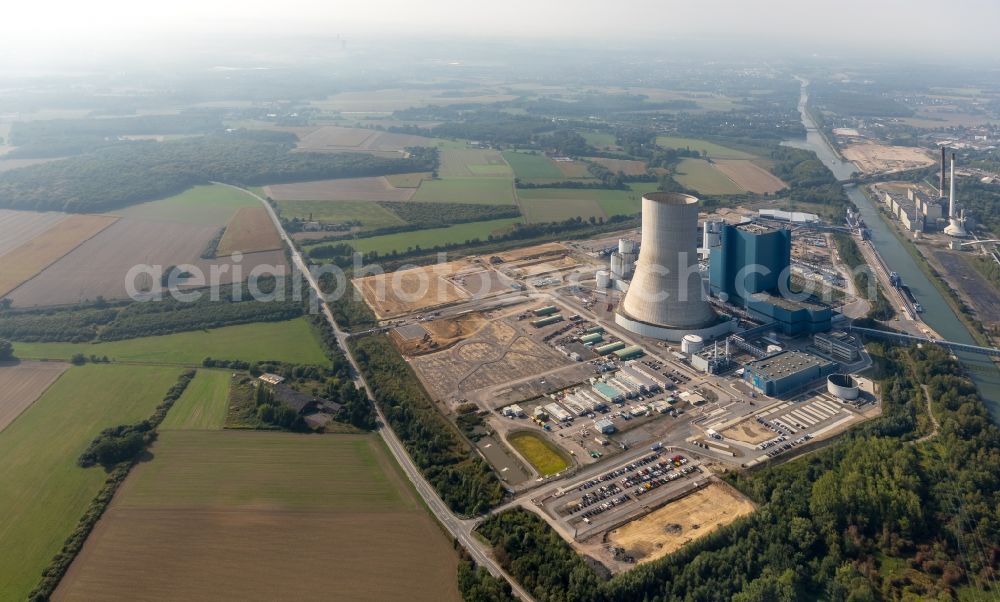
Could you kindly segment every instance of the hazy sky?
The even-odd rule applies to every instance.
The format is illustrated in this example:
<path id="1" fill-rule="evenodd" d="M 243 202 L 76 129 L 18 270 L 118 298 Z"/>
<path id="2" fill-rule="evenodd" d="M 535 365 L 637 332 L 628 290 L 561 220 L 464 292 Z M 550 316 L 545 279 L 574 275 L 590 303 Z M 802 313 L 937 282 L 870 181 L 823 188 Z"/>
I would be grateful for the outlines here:
<path id="1" fill-rule="evenodd" d="M 4 5 L 5 25 L 0 47 L 9 60 L 11 53 L 42 50 L 47 54 L 148 40 L 151 34 L 196 35 L 214 32 L 334 34 L 359 35 L 382 31 L 394 33 L 453 34 L 460 36 L 611 39 L 625 48 L 631 36 L 733 40 L 767 45 L 775 39 L 807 50 L 841 44 L 846 48 L 873 47 L 892 52 L 926 53 L 933 43 L 947 40 L 957 52 L 1000 54 L 995 44 L 995 28 L 1000 19 L 1000 3 L 996 0 L 650 0 L 349 0 L 12 0 Z"/>

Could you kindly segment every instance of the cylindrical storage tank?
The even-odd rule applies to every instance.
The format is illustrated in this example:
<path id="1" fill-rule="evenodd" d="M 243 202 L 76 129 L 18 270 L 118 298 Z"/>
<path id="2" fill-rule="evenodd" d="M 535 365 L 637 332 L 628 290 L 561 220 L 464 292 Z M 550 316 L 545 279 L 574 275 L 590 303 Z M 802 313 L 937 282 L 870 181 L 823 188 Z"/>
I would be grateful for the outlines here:
<path id="1" fill-rule="evenodd" d="M 627 239 L 619 239 L 619 251 L 622 255 L 633 254 L 637 252 L 636 245 L 635 241 Z"/>
<path id="2" fill-rule="evenodd" d="M 620 307 L 620 311 L 625 317 L 655 325 L 681 329 L 701 329 L 716 323 L 717 317 L 704 294 L 702 276 L 698 267 L 697 234 L 699 199 L 690 195 L 666 192 L 651 192 L 642 196 L 642 237 L 637 265 L 629 289 Z"/>
<path id="3" fill-rule="evenodd" d="M 636 256 L 633 254 L 622 256 L 622 279 L 630 279 L 634 273 L 636 260 Z"/>
<path id="4" fill-rule="evenodd" d="M 617 279 L 623 279 L 625 275 L 625 271 L 623 265 L 623 258 L 621 254 L 617 253 L 612 253 L 610 262 L 611 274 Z"/>
<path id="5" fill-rule="evenodd" d="M 829 393 L 843 400 L 854 400 L 858 398 L 860 391 L 858 383 L 853 377 L 847 374 L 838 374 L 831 374 L 827 379 L 827 389 Z"/>
<path id="6" fill-rule="evenodd" d="M 704 340 L 701 336 L 693 334 L 687 334 L 682 338 L 681 347 L 682 352 L 686 354 L 695 354 L 701 351 L 704 347 Z"/>
<path id="7" fill-rule="evenodd" d="M 605 289 L 610 287 L 611 283 L 611 276 L 609 272 L 605 270 L 600 270 L 596 272 L 596 287 L 600 289 Z"/>

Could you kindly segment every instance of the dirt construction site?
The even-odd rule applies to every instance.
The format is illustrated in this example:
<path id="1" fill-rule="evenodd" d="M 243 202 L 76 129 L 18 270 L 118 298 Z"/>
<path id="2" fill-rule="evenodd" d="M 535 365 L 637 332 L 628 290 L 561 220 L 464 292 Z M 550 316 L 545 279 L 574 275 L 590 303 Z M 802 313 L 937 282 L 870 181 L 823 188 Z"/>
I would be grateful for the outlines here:
<path id="1" fill-rule="evenodd" d="M 891 146 L 869 143 L 848 146 L 843 152 L 844 157 L 850 161 L 854 162 L 863 173 L 868 174 L 901 171 L 923 167 L 934 164 L 934 160 L 925 150 L 912 147 Z"/>

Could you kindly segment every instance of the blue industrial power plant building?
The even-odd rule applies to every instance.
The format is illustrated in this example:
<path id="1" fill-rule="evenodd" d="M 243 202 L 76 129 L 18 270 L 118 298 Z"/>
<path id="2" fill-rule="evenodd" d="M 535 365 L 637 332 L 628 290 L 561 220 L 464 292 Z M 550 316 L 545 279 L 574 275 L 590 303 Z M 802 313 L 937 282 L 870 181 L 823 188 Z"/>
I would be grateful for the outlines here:
<path id="1" fill-rule="evenodd" d="M 710 249 L 709 264 L 709 281 L 711 293 L 726 302 L 745 308 L 751 318 L 774 325 L 776 329 L 787 335 L 811 334 L 831 329 L 832 312 L 830 308 L 811 303 L 784 298 L 779 295 L 789 291 L 791 256 L 791 231 L 786 229 L 769 227 L 748 222 L 735 225 L 726 224 L 722 226 L 719 246 Z"/>
<path id="2" fill-rule="evenodd" d="M 784 351 L 747 364 L 744 371 L 744 381 L 759 391 L 769 396 L 781 396 L 835 372 L 838 366 L 835 362 L 810 354 L 798 351 Z"/>

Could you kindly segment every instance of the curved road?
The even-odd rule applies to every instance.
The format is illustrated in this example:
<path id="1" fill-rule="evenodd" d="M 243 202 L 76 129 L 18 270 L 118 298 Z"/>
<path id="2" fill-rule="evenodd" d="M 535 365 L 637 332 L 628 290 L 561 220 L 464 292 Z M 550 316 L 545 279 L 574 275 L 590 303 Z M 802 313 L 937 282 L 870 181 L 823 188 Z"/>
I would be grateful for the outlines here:
<path id="1" fill-rule="evenodd" d="M 478 565 L 485 568 L 493 575 L 507 580 L 517 596 L 523 600 L 533 602 L 533 598 L 507 573 L 491 555 L 487 546 L 472 533 L 479 523 L 479 519 L 463 519 L 453 514 L 434 489 L 425 479 L 405 450 L 404 446 L 390 426 L 375 399 L 373 393 L 358 366 L 347 344 L 348 335 L 340 329 L 327 305 L 321 302 L 323 313 L 335 334 L 339 346 L 351 365 L 354 373 L 356 386 L 363 388 L 376 411 L 379 423 L 378 432 L 389 449 L 431 511 L 448 532 L 466 549 Z M 282 239 L 288 247 L 294 264 L 304 276 L 318 299 L 322 299 L 322 293 L 318 283 L 308 269 L 301 255 L 283 227 L 277 214 L 267 200 L 249 190 L 225 184 L 253 196 L 263 204 Z"/>

